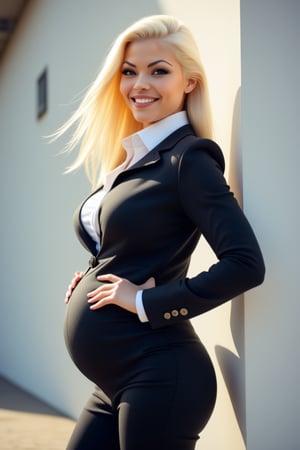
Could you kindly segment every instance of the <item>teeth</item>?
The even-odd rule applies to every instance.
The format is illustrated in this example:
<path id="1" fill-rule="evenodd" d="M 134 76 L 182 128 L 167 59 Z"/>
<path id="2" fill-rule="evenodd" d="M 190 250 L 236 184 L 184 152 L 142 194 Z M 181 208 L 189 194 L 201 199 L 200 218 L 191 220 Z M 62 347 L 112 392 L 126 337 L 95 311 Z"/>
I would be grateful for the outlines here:
<path id="1" fill-rule="evenodd" d="M 144 104 L 149 103 L 155 102 L 154 101 L 154 99 L 146 98 L 135 98 L 135 102 L 138 103 Z"/>

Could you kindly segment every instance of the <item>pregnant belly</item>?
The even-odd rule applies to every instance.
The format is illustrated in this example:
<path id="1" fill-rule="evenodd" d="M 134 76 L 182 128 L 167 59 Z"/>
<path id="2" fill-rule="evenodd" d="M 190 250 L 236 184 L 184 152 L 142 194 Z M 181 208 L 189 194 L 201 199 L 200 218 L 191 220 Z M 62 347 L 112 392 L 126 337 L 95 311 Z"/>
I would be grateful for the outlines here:
<path id="1" fill-rule="evenodd" d="M 108 395 L 119 390 L 122 385 L 133 382 L 141 373 L 141 369 L 145 367 L 145 359 L 157 354 L 166 355 L 173 346 L 184 343 L 199 342 L 199 338 L 188 320 L 178 324 L 153 330 L 149 323 L 141 323 L 137 315 L 129 312 L 115 305 L 108 305 L 96 310 L 90 310 L 87 293 L 101 285 L 97 279 L 98 269 L 94 268 L 89 270 L 74 290 L 67 306 L 64 331 L 66 345 L 71 357 L 78 368 L 84 375 L 103 389 Z M 146 366 L 157 370 L 156 362 L 153 366 L 147 362 Z"/>
<path id="2" fill-rule="evenodd" d="M 136 314 L 131 313 L 115 305 L 108 305 L 98 310 L 90 310 L 88 302 L 87 293 L 99 286 L 99 282 L 96 278 L 97 272 L 91 269 L 75 288 L 67 306 L 64 329 L 65 341 L 71 357 L 81 372 L 98 385 L 103 385 L 109 379 L 128 369 L 128 364 L 143 356 L 145 349 L 142 344 L 144 340 L 146 348 L 149 336 L 152 332 L 149 324 L 144 324 L 140 322 Z"/>

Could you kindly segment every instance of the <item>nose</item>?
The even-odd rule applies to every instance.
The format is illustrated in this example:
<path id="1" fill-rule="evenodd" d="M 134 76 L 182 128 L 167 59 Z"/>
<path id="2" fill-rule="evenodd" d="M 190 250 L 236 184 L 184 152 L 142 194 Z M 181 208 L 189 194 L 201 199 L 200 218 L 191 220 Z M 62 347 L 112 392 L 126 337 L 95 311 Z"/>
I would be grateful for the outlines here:
<path id="1" fill-rule="evenodd" d="M 150 85 L 148 76 L 144 73 L 139 73 L 136 78 L 135 80 L 134 87 L 136 90 L 143 89 L 149 89 Z"/>

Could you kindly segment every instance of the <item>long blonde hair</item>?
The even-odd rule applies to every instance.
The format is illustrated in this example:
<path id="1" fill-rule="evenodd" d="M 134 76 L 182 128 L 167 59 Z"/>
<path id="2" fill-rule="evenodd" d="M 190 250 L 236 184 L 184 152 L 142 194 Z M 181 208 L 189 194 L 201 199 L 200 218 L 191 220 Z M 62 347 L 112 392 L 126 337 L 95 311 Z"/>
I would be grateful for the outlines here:
<path id="1" fill-rule="evenodd" d="M 121 96 L 120 89 L 121 67 L 127 45 L 132 42 L 139 39 L 162 38 L 172 46 L 176 58 L 181 65 L 186 76 L 197 80 L 196 86 L 191 93 L 187 94 L 186 103 L 186 109 L 190 123 L 199 137 L 211 138 L 211 118 L 207 84 L 205 73 L 199 57 L 198 49 L 190 30 L 176 18 L 166 15 L 156 15 L 143 18 L 130 26 L 118 36 L 109 52 L 97 77 L 90 87 L 78 108 L 64 125 L 56 132 L 56 137 L 61 135 L 76 123 L 77 126 L 67 146 L 67 150 L 71 150 L 81 142 L 79 153 L 67 172 L 73 171 L 83 165 L 94 189 L 102 182 L 105 174 L 119 165 L 124 160 L 125 154 L 121 144 L 123 138 L 141 129 L 142 125 L 136 121 Z"/>

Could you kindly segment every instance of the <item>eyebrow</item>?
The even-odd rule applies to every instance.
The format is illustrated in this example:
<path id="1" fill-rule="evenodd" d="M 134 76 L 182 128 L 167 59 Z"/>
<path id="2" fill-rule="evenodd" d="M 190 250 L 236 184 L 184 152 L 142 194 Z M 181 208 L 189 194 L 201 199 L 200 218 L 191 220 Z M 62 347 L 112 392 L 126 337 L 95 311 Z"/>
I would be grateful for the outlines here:
<path id="1" fill-rule="evenodd" d="M 163 59 L 159 59 L 161 60 L 152 61 L 154 62 L 149 63 L 147 67 L 151 67 L 157 64 L 161 63 L 165 63 L 171 66 L 173 65 L 167 61 Z M 124 64 L 127 64 L 132 67 L 136 67 L 136 65 L 128 61 L 124 61 L 123 65 Z"/>

